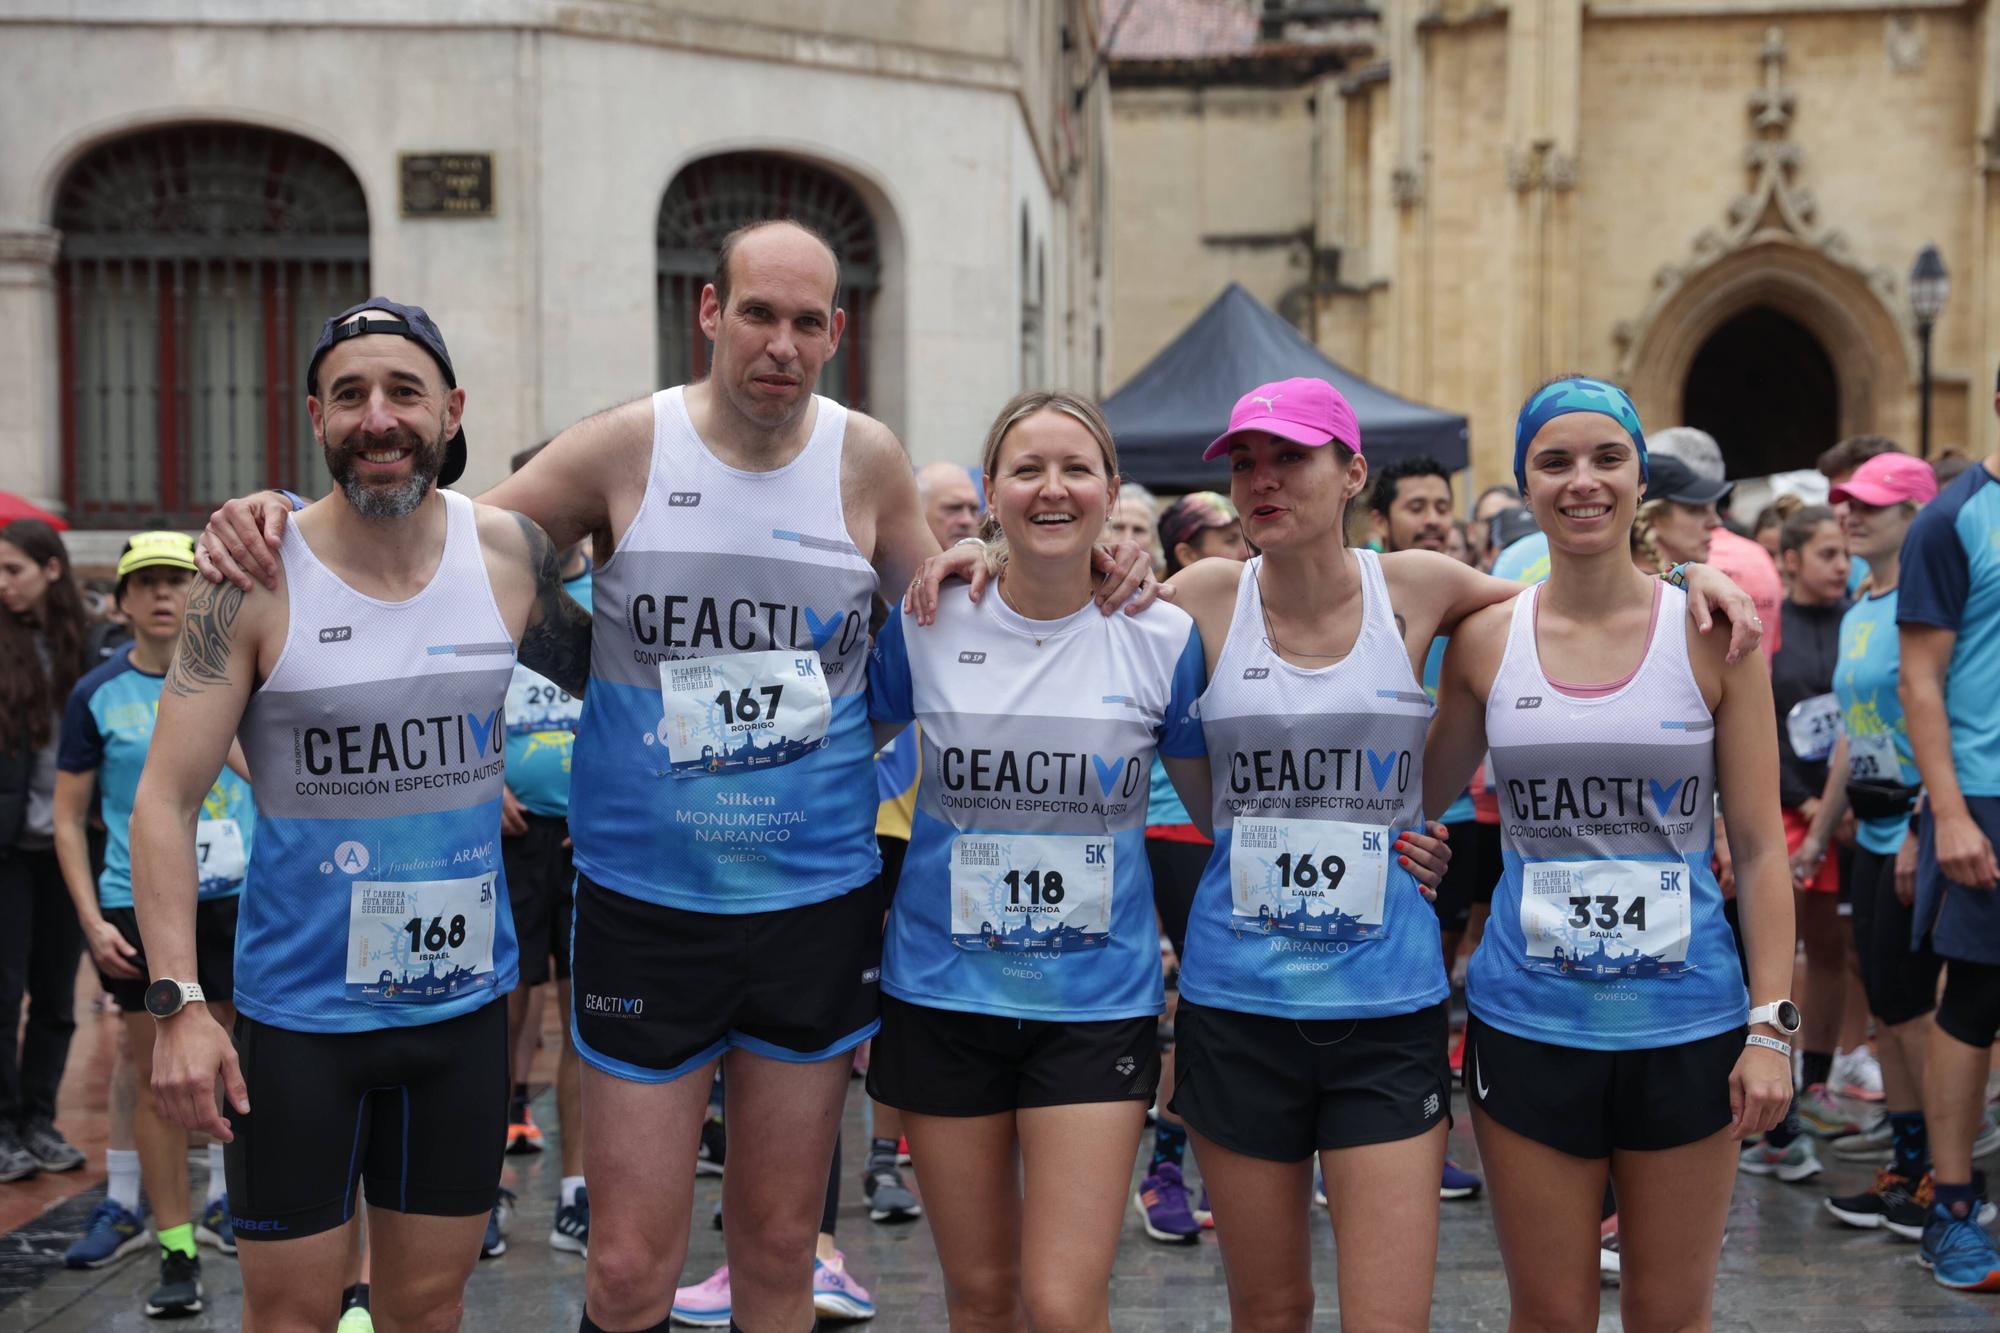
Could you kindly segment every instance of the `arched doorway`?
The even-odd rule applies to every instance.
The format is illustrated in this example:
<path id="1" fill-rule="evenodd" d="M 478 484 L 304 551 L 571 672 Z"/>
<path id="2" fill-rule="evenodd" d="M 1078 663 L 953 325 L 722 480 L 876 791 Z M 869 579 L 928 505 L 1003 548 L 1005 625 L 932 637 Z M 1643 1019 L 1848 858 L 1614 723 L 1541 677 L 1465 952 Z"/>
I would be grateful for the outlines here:
<path id="1" fill-rule="evenodd" d="M 659 385 L 668 386 L 697 380 L 707 373 L 711 349 L 699 326 L 700 292 L 712 278 L 715 254 L 723 238 L 733 229 L 757 219 L 791 217 L 810 225 L 828 240 L 840 262 L 842 289 L 835 299 L 848 315 L 840 350 L 823 370 L 817 391 L 858 410 L 869 411 L 868 357 L 873 299 L 880 286 L 880 251 L 875 222 L 857 192 L 838 175 L 803 161 L 776 153 L 742 152 L 717 155 L 691 163 L 676 175 L 662 199 L 656 234 L 658 281 Z"/>
<path id="2" fill-rule="evenodd" d="M 1760 305 L 1743 311 L 1718 326 L 1695 353 L 1685 384 L 1683 421 L 1716 437 L 1732 476 L 1754 476 L 1811 467 L 1818 454 L 1840 438 L 1840 387 L 1833 362 L 1814 334 L 1787 314 Z"/>
<path id="3" fill-rule="evenodd" d="M 273 484 L 316 493 L 325 477 L 304 409 L 303 366 L 326 316 L 369 296 L 369 227 L 366 200 L 353 171 L 330 149 L 293 135 L 237 124 L 190 124 L 156 129 L 111 140 L 79 158 L 58 187 L 52 221 L 62 236 L 57 278 L 64 490 L 71 517 L 84 527 L 198 526 L 220 500 Z"/>

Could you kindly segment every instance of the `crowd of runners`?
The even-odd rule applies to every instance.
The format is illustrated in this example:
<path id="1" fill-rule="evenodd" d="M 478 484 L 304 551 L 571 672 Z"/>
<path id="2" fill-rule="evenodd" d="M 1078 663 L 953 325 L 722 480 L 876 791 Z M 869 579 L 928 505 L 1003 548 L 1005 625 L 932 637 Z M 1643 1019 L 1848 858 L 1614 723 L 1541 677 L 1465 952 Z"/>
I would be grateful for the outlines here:
<path id="1" fill-rule="evenodd" d="M 1372 470 L 1352 407 L 1322 380 L 1249 384 L 1205 455 L 1228 488 L 1160 501 L 1120 478 L 1116 440 L 1091 401 L 1059 390 L 1023 393 L 998 410 L 975 463 L 916 469 L 886 427 L 812 392 L 844 329 L 837 258 L 809 229 L 775 220 L 730 235 L 700 304 L 711 374 L 590 417 L 529 452 L 479 500 L 456 494 L 475 405 L 425 311 L 378 298 L 328 318 L 303 377 L 333 486 L 319 501 L 272 491 L 227 503 L 202 537 L 142 532 L 126 545 L 112 593 L 129 639 L 93 634 L 58 534 L 24 519 L 0 534 L 0 1016 L 27 1034 L 0 1074 L 0 1181 L 82 1164 L 53 1122 L 80 950 L 122 1016 L 105 1195 L 69 1262 L 157 1256 L 149 1316 L 202 1309 L 201 1242 L 237 1256 L 252 1329 L 457 1328 L 474 1268 L 509 1246 L 503 1155 L 544 1151 L 527 1086 L 545 1003 L 559 1006 L 559 1195 L 547 1244 L 583 1255 L 584 1331 L 696 1325 L 784 1333 L 875 1311 L 833 1235 L 843 1185 L 858 1178 L 873 1222 L 930 1227 L 954 1329 L 1102 1329 L 1127 1208 L 1164 1244 L 1216 1235 L 1234 1328 L 1302 1330 L 1314 1317 L 1313 1203 L 1332 1215 L 1341 1319 L 1360 1329 L 1428 1325 L 1443 1200 L 1488 1199 L 1517 1326 L 1593 1328 L 1608 1275 L 1631 1328 L 1705 1327 L 1737 1174 L 1805 1183 L 1827 1153 L 1880 1166 L 1870 1190 L 1825 1201 L 1830 1221 L 1907 1238 L 1943 1285 L 2000 1292 L 1979 1156 L 2000 1145 L 1986 1097 L 2000 1006 L 2000 459 L 1944 471 L 1869 436 L 1828 449 L 1819 482 L 1732 531 L 1721 450 L 1697 430 L 1647 432 L 1617 385 L 1573 374 L 1534 389 L 1518 413 L 1512 479 L 1462 509 L 1445 466 L 1407 457 Z M 698 1174 L 721 1174 L 726 1267 L 684 1275 Z M 1456 1081 L 1471 1115 L 1480 1174 L 1445 1156 Z M 853 1076 L 865 1074 L 867 1144 L 838 1138 Z M 206 1197 L 192 1197 L 189 1135 L 209 1143 Z"/>

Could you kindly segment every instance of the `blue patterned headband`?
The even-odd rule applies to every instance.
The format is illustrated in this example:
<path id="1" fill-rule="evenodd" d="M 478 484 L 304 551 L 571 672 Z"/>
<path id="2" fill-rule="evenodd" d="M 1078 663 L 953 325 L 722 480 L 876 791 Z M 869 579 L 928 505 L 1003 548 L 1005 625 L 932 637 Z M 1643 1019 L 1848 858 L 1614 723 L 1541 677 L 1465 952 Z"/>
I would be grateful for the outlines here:
<path id="1" fill-rule="evenodd" d="M 1517 419 L 1514 454 L 1514 472 L 1518 487 L 1526 494 L 1525 466 L 1528 446 L 1545 424 L 1558 417 L 1576 412 L 1594 412 L 1612 417 L 1626 430 L 1638 451 L 1642 488 L 1649 475 L 1647 448 L 1639 416 L 1630 397 L 1616 385 L 1586 377 L 1569 377 L 1551 384 L 1536 392 L 1522 408 Z"/>

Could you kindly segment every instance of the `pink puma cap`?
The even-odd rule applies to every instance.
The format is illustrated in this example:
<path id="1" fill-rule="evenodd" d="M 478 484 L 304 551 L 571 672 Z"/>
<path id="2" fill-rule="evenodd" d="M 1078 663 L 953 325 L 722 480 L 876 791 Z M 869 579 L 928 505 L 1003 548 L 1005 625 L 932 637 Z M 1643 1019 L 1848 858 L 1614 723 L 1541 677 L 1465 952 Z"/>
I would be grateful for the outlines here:
<path id="1" fill-rule="evenodd" d="M 1322 379 L 1299 377 L 1261 385 L 1238 400 L 1232 413 L 1228 430 L 1209 445 L 1202 456 L 1205 462 L 1224 456 L 1235 437 L 1248 432 L 1265 432 L 1302 445 L 1322 446 L 1336 439 L 1360 454 L 1362 445 L 1357 418 L 1346 397 Z"/>

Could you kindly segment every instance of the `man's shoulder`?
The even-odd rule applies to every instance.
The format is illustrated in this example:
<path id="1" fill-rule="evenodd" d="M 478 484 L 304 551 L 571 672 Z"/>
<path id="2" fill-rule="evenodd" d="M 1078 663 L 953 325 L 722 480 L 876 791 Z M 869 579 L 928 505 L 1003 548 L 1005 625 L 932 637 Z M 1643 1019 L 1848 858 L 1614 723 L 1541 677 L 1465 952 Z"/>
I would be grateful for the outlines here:
<path id="1" fill-rule="evenodd" d="M 847 457 L 866 468 L 893 466 L 907 472 L 910 467 L 910 460 L 900 441 L 892 430 L 881 421 L 858 410 L 848 409 L 845 428 L 844 449 Z"/>

